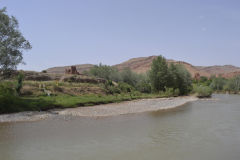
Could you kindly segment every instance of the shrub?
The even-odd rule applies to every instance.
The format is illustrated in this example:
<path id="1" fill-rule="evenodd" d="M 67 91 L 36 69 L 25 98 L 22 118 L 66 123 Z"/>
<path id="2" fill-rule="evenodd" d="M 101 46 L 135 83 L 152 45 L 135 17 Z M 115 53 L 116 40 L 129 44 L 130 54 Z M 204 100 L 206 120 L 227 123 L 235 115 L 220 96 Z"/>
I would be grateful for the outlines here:
<path id="1" fill-rule="evenodd" d="M 226 79 L 222 78 L 223 77 L 219 77 L 217 78 L 213 78 L 212 80 L 212 84 L 211 82 L 210 87 L 214 90 L 218 91 L 222 91 L 224 88 L 225 83 L 226 85 Z"/>
<path id="2" fill-rule="evenodd" d="M 120 71 L 120 75 L 122 82 L 123 82 L 135 87 L 137 83 L 140 79 L 139 75 L 133 72 L 132 72 L 130 68 L 124 68 L 124 69 L 121 73 Z"/>
<path id="3" fill-rule="evenodd" d="M 47 73 L 47 71 L 45 70 L 43 70 L 42 73 Z"/>
<path id="4" fill-rule="evenodd" d="M 132 86 L 126 83 L 122 82 L 121 82 L 119 83 L 118 84 L 118 88 L 122 91 L 120 92 L 127 93 L 132 92 L 134 89 Z"/>
<path id="5" fill-rule="evenodd" d="M 224 87 L 224 90 L 227 91 L 232 92 L 230 93 L 238 94 L 240 91 L 240 76 L 237 76 L 229 80 L 228 81 Z"/>
<path id="6" fill-rule="evenodd" d="M 4 81 L 6 82 L 1 82 L 0 85 L 0 94 L 1 96 L 6 95 L 16 95 L 16 92 L 14 88 L 15 84 L 12 82 Z"/>
<path id="7" fill-rule="evenodd" d="M 140 75 L 139 76 L 139 80 L 136 86 L 136 88 L 139 92 L 146 93 L 151 93 L 152 90 L 150 81 L 148 76 L 146 75 L 148 74 L 142 74 Z"/>
<path id="8" fill-rule="evenodd" d="M 0 113 L 5 113 L 9 111 L 10 112 L 16 108 L 17 109 L 15 105 L 18 104 L 19 98 L 15 95 L 17 94 L 15 89 L 14 88 L 14 83 L 10 82 L 3 82 L 1 83 L 0 84 Z"/>
<path id="9" fill-rule="evenodd" d="M 207 86 L 201 86 L 203 85 L 199 86 L 195 86 L 194 89 L 195 94 L 196 92 L 197 97 L 202 98 L 204 98 L 211 97 L 212 93 L 212 89 L 211 88 Z"/>
<path id="10" fill-rule="evenodd" d="M 84 73 L 84 74 L 100 78 L 105 78 L 103 79 L 115 81 L 117 82 L 120 81 L 120 76 L 117 69 L 113 67 L 106 65 L 102 65 L 101 63 L 98 65 L 96 65 L 89 70 L 89 71 Z"/>
<path id="11" fill-rule="evenodd" d="M 172 88 L 166 88 L 164 94 L 169 97 L 172 96 L 173 96 L 174 92 L 174 89 Z"/>
<path id="12" fill-rule="evenodd" d="M 179 96 L 180 92 L 179 89 L 170 88 L 166 88 L 164 93 L 163 93 L 165 96 L 170 97 L 175 96 L 173 97 Z"/>
<path id="13" fill-rule="evenodd" d="M 16 91 L 19 96 L 21 94 L 21 90 L 23 86 L 24 73 L 23 75 L 23 73 L 19 73 L 17 79 Z"/>

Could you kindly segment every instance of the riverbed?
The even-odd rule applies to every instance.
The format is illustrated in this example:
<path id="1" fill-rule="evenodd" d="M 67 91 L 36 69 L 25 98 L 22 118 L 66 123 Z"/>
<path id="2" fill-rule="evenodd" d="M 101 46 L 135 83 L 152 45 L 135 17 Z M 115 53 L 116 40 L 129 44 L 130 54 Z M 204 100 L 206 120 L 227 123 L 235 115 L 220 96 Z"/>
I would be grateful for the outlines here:
<path id="1" fill-rule="evenodd" d="M 204 159 L 215 160 L 224 160 L 228 159 L 235 160 L 240 160 L 240 96 L 236 95 L 214 95 L 212 100 L 199 100 L 190 102 L 182 106 L 168 110 L 163 110 L 143 112 L 135 114 L 128 114 L 113 116 L 87 116 L 61 115 L 49 117 L 41 121 L 23 122 L 10 122 L 0 123 L 0 160 L 41 160 L 45 159 L 58 160 L 64 160 L 68 159 L 75 160 L 91 160 L 95 159 L 102 160 L 120 160 L 124 159 L 153 160 L 157 160 L 161 159 L 168 160 L 200 160 Z"/>

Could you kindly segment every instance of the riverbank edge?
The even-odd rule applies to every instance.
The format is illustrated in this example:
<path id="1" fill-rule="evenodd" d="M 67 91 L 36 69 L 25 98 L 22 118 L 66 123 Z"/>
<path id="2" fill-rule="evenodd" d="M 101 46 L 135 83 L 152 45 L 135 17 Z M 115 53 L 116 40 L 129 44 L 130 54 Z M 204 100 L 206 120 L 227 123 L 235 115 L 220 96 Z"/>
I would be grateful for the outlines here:
<path id="1" fill-rule="evenodd" d="M 17 122 L 26 122 L 44 120 L 51 117 L 58 115 L 69 116 L 92 117 L 105 117 L 112 116 L 123 115 L 122 112 L 113 114 L 105 115 L 95 115 L 93 116 L 83 115 L 68 113 L 69 109 L 70 111 L 75 110 L 75 111 L 83 109 L 93 110 L 89 112 L 94 112 L 95 107 L 96 108 L 101 110 L 100 106 L 104 106 L 104 107 L 108 106 L 110 110 L 114 108 L 111 107 L 123 105 L 131 103 L 149 100 L 153 100 L 161 102 L 162 101 L 169 101 L 169 103 L 173 101 L 174 100 L 176 101 L 175 105 L 172 105 L 162 106 L 158 108 L 154 109 L 148 109 L 148 106 L 145 107 L 145 110 L 139 110 L 131 111 L 131 107 L 128 111 L 124 112 L 124 114 L 130 114 L 137 113 L 150 112 L 164 110 L 168 110 L 185 105 L 186 104 L 197 100 L 200 99 L 194 96 L 183 96 L 179 97 L 161 98 L 160 98 L 147 98 L 137 99 L 129 101 L 124 101 L 116 103 L 105 104 L 86 107 L 67 108 L 65 109 L 53 109 L 53 110 L 38 112 L 40 111 L 30 111 L 15 113 L 8 114 L 4 114 L 0 115 L 0 123 Z M 184 99 L 187 100 L 183 103 L 181 103 L 177 102 L 178 99 Z"/>

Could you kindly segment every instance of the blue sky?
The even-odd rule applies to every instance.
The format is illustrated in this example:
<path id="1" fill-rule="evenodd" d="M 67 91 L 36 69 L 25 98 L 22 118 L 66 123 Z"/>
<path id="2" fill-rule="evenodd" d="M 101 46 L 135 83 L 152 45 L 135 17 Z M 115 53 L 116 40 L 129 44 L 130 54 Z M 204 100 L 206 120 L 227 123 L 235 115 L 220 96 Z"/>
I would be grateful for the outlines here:
<path id="1" fill-rule="evenodd" d="M 35 70 L 40 71 L 49 67 L 87 63 L 96 64 L 101 63 L 110 65 L 120 63 L 130 58 L 157 55 L 162 55 L 169 59 L 182 60 L 197 65 L 216 65 L 231 64 L 240 66 L 240 0 L 0 0 L 0 8 L 7 7 L 8 14 L 13 15 L 19 20 L 20 29 L 24 35 L 31 43 L 33 47 L 31 51 L 24 52 L 24 59 L 27 65 L 22 65 L 18 68 L 29 70 Z"/>

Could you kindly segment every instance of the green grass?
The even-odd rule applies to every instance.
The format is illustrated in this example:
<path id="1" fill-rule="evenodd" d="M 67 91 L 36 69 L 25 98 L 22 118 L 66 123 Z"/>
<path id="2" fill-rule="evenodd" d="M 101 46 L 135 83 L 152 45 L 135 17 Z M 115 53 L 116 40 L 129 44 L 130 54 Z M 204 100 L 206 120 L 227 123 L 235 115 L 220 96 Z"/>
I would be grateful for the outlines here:
<path id="1" fill-rule="evenodd" d="M 158 97 L 162 97 L 164 96 L 156 95 L 145 94 L 137 95 L 124 94 L 114 95 L 99 95 L 91 94 L 89 95 L 75 96 L 65 95 L 61 95 L 49 97 L 43 96 L 45 97 L 41 97 L 41 99 L 47 102 L 49 101 L 53 101 L 52 105 L 56 106 L 58 108 L 70 108 L 82 106 L 89 106 L 101 104 L 115 103 L 119 102 L 126 101 L 143 98 L 151 98 Z"/>
<path id="2" fill-rule="evenodd" d="M 89 95 L 76 96 L 64 95 L 51 96 L 29 97 L 5 97 L 5 99 L 1 101 L 0 102 L 0 112 L 1 114 L 6 113 L 11 113 L 25 111 L 44 111 L 57 108 L 61 109 L 65 108 L 69 108 L 98 105 L 101 104 L 116 103 L 124 101 L 128 101 L 136 99 L 147 98 L 155 98 L 166 97 L 165 95 L 153 94 L 148 94 L 132 95 L 128 94 L 110 95 L 99 95 L 91 94 Z"/>

